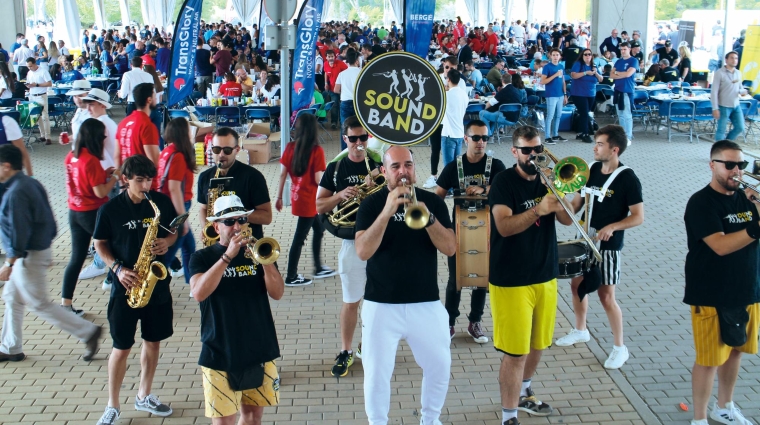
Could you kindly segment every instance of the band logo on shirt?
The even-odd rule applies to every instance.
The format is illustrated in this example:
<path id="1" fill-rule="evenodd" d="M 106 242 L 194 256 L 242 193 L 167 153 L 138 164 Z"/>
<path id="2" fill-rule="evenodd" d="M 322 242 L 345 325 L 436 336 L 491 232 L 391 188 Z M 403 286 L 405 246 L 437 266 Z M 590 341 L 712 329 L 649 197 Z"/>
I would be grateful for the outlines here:
<path id="1" fill-rule="evenodd" d="M 405 213 L 395 213 L 393 217 L 394 221 L 397 222 L 404 222 L 405 220 Z"/>
<path id="2" fill-rule="evenodd" d="M 133 230 L 137 229 L 138 225 L 141 222 L 138 220 L 130 220 L 121 226 L 129 228 L 127 229 L 129 230 Z M 144 218 L 142 221 L 142 228 L 149 228 L 153 220 L 153 218 Z"/>
<path id="3" fill-rule="evenodd" d="M 364 181 L 366 177 L 366 175 L 351 175 L 346 177 L 346 182 L 351 185 L 361 184 L 365 182 Z"/>
<path id="4" fill-rule="evenodd" d="M 223 276 L 225 278 L 234 278 L 241 277 L 254 276 L 257 274 L 256 265 L 252 264 L 247 264 L 243 265 L 227 267 L 224 271 Z"/>
<path id="5" fill-rule="evenodd" d="M 223 191 L 220 196 L 225 196 L 236 195 L 236 192 L 233 190 L 229 190 L 227 191 Z"/>
<path id="6" fill-rule="evenodd" d="M 598 198 L 598 196 L 602 194 L 601 189 L 601 188 L 593 186 L 589 187 L 587 185 L 587 191 L 591 191 L 591 196 L 594 198 Z M 614 193 L 615 193 L 614 190 L 608 188 L 605 194 L 606 199 L 607 198 L 611 198 Z"/>
<path id="7" fill-rule="evenodd" d="M 527 210 L 535 207 L 542 201 L 543 197 L 543 196 L 530 200 L 524 201 L 522 204 L 524 208 L 524 210 Z"/>
<path id="8" fill-rule="evenodd" d="M 751 211 L 745 211 L 747 212 L 742 212 L 735 214 L 730 214 L 724 218 L 731 224 L 751 222 L 753 215 Z"/>

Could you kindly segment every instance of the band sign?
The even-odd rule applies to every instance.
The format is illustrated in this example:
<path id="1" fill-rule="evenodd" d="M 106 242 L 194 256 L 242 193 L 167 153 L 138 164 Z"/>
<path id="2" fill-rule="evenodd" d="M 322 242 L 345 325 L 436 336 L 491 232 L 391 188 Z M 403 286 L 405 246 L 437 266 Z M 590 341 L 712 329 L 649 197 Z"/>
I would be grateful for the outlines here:
<path id="1" fill-rule="evenodd" d="M 443 83 L 432 66 L 426 61 L 418 56 L 403 52 L 393 52 L 380 55 L 371 61 L 360 73 L 356 84 L 354 96 L 354 105 L 357 117 L 369 134 L 382 141 L 398 145 L 411 145 L 427 139 L 437 128 L 442 120 L 445 101 L 445 91 Z"/>

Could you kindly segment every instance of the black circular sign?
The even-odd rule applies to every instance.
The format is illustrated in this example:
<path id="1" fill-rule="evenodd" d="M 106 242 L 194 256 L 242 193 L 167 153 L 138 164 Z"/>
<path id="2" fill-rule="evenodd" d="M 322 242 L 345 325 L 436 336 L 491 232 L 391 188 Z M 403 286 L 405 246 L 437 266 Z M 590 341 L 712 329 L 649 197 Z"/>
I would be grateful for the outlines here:
<path id="1" fill-rule="evenodd" d="M 369 134 L 382 141 L 398 145 L 411 145 L 427 139 L 441 123 L 444 114 L 445 90 L 441 79 L 434 68 L 425 60 L 416 55 L 405 52 L 390 52 L 374 58 L 359 74 L 354 93 L 354 105 L 357 117 Z"/>

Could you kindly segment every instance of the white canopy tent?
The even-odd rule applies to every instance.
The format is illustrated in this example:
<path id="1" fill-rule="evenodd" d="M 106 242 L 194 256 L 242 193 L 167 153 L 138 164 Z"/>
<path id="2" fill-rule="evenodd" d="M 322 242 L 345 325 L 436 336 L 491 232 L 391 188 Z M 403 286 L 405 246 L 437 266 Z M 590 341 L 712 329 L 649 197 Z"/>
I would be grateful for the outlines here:
<path id="1" fill-rule="evenodd" d="M 170 28 L 170 24 L 177 17 L 173 16 L 176 3 L 176 0 L 141 0 L 141 8 L 144 24 L 154 25 L 159 28 L 163 28 L 169 32 L 173 32 L 173 28 Z"/>
<path id="2" fill-rule="evenodd" d="M 253 23 L 257 22 L 261 7 L 261 0 L 231 0 L 233 8 L 243 25 L 247 27 L 251 27 Z"/>
<path id="3" fill-rule="evenodd" d="M 127 2 L 127 0 L 118 0 L 120 9 L 121 21 L 122 25 L 128 25 L 130 21 L 130 15 L 129 6 Z"/>
<path id="4" fill-rule="evenodd" d="M 78 8 L 76 0 L 56 0 L 56 11 L 54 23 L 53 40 L 63 40 L 69 48 L 81 48 L 81 38 L 80 36 L 82 27 Z"/>
<path id="5" fill-rule="evenodd" d="M 106 26 L 105 9 L 104 4 L 104 0 L 93 0 L 93 5 L 95 20 L 95 24 L 98 29 L 104 29 Z"/>
<path id="6" fill-rule="evenodd" d="M 46 17 L 46 14 L 44 6 L 45 6 L 45 0 L 34 0 L 34 17 L 35 21 L 44 21 Z"/>

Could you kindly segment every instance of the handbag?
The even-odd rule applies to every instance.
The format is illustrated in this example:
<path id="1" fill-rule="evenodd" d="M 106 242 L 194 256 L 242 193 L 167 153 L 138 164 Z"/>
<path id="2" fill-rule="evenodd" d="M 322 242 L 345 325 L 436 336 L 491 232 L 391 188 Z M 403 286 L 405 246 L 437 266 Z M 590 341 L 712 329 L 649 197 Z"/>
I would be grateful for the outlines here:
<path id="1" fill-rule="evenodd" d="M 746 306 L 742 307 L 716 307 L 719 324 L 720 334 L 722 341 L 727 345 L 733 347 L 739 347 L 745 344 L 748 338 L 746 330 L 747 324 L 749 320 L 749 314 Z"/>
<path id="2" fill-rule="evenodd" d="M 264 373 L 264 364 L 258 364 L 238 372 L 227 372 L 228 383 L 230 388 L 234 391 L 245 391 L 261 387 L 263 383 Z"/>

